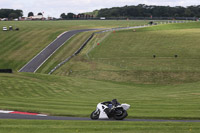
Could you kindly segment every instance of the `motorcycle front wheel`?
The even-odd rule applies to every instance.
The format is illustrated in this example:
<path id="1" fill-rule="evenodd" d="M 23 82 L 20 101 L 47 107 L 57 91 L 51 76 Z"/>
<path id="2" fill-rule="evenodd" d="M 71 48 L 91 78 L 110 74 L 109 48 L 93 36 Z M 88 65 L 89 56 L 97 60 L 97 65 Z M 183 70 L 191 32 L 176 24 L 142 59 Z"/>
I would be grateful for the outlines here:
<path id="1" fill-rule="evenodd" d="M 120 110 L 120 113 L 118 113 L 114 114 L 113 118 L 114 116 L 114 119 L 119 120 L 123 120 L 126 116 L 127 118 L 128 114 L 126 110 Z"/>
<path id="2" fill-rule="evenodd" d="M 90 117 L 92 120 L 96 120 L 99 119 L 100 111 L 98 110 L 96 110 L 92 112 L 90 116 Z"/>

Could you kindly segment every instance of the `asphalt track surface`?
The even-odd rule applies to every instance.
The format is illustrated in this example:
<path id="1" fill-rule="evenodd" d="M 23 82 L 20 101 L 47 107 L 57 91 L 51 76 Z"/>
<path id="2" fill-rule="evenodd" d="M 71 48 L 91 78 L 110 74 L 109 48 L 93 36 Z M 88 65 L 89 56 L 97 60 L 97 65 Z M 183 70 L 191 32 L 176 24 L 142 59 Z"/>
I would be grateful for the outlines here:
<path id="1" fill-rule="evenodd" d="M 67 41 L 72 37 L 78 33 L 82 32 L 98 30 L 99 29 L 84 29 L 80 30 L 74 30 L 66 32 L 65 32 L 62 34 L 56 39 L 45 48 L 31 60 L 23 67 L 18 71 L 20 72 L 36 72 L 41 65 L 58 49 Z"/>
<path id="2" fill-rule="evenodd" d="M 29 115 L 13 114 L 8 114 L 0 113 L 0 119 L 16 119 L 33 120 L 70 120 L 87 121 L 118 121 L 120 120 L 92 120 L 88 117 L 89 118 L 74 117 L 70 117 L 54 116 L 39 116 Z M 200 120 L 165 120 L 149 119 L 125 119 L 120 121 L 125 121 L 140 122 L 200 122 Z"/>

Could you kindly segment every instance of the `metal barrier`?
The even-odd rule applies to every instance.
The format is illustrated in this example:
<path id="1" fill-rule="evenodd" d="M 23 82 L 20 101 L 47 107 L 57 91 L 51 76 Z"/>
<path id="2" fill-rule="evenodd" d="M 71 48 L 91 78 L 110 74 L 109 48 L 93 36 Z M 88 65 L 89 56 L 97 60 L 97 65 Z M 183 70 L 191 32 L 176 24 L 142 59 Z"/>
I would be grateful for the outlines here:
<path id="1" fill-rule="evenodd" d="M 69 61 L 69 60 L 75 56 L 80 53 L 80 52 L 86 45 L 93 37 L 95 33 L 92 33 L 92 34 L 82 45 L 74 54 L 66 59 L 60 63 L 49 72 L 48 74 L 52 74 L 53 72 L 59 68 L 64 64 Z"/>
<path id="2" fill-rule="evenodd" d="M 13 73 L 12 69 L 0 69 L 0 73 Z"/>

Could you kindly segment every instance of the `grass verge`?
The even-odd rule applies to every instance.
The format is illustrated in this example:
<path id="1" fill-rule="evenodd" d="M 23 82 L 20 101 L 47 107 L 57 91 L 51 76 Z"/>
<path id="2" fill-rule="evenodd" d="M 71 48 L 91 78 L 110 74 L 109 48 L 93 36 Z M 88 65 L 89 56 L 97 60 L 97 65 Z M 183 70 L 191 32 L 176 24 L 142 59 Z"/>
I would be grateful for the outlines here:
<path id="1" fill-rule="evenodd" d="M 33 133 L 56 133 L 54 132 L 61 133 L 69 133 L 67 132 L 73 133 L 77 132 L 84 133 L 96 133 L 100 132 L 109 133 L 162 133 L 196 133 L 200 131 L 200 123 L 192 123 L 164 122 L 125 122 L 119 121 L 115 122 L 107 121 L 49 121 L 27 120 L 0 120 L 0 133 L 28 133 L 26 132 Z"/>

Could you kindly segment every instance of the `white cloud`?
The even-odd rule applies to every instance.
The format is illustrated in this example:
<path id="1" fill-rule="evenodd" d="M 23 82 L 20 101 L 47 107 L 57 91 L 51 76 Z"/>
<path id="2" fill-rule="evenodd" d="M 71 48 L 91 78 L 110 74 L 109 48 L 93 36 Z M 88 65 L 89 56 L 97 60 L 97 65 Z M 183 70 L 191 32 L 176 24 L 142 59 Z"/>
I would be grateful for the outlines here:
<path id="1" fill-rule="evenodd" d="M 27 16 L 28 12 L 33 11 L 36 15 L 38 12 L 42 12 L 46 13 L 44 15 L 46 16 L 51 15 L 49 16 L 59 17 L 61 13 L 66 13 L 71 12 L 76 13 L 87 12 L 92 11 L 96 9 L 107 8 L 120 6 L 131 5 L 143 4 L 152 5 L 161 5 L 180 6 L 199 5 L 200 5 L 200 4 L 199 0 L 139 0 L 141 1 L 135 0 L 13 0 L 0 0 L 0 7 L 3 8 L 22 9 L 24 12 L 24 16 Z"/>

